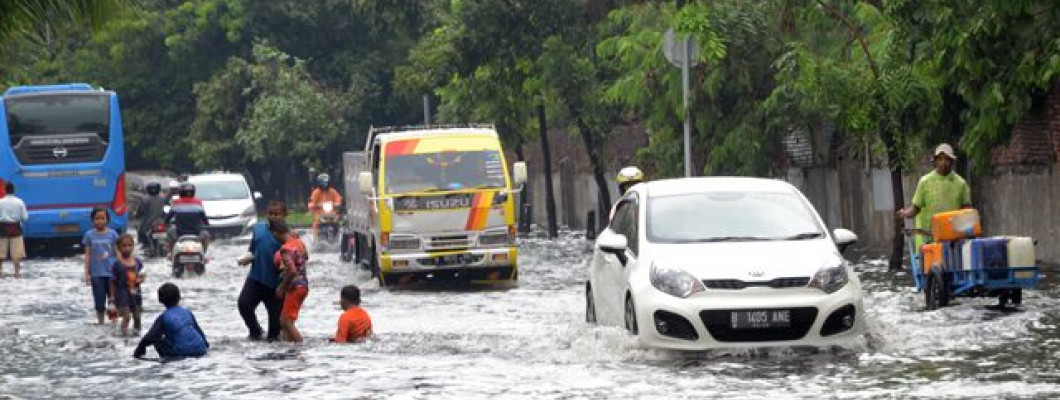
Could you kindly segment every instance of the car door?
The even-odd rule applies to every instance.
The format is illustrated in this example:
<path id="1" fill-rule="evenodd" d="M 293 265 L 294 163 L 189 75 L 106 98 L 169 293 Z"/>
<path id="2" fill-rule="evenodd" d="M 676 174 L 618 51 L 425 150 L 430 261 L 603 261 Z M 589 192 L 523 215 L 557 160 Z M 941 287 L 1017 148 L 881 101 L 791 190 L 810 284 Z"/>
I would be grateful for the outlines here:
<path id="1" fill-rule="evenodd" d="M 604 259 L 606 264 L 600 280 L 602 284 L 601 291 L 604 298 L 601 303 L 606 303 L 605 310 L 601 310 L 606 316 L 607 320 L 622 323 L 624 316 L 624 297 L 628 283 L 627 279 L 629 267 L 635 263 L 637 243 L 636 229 L 637 219 L 637 196 L 627 196 L 616 206 L 615 215 L 610 226 L 611 231 L 626 237 L 629 248 L 625 251 L 626 260 L 625 264 L 615 254 L 605 254 Z"/>

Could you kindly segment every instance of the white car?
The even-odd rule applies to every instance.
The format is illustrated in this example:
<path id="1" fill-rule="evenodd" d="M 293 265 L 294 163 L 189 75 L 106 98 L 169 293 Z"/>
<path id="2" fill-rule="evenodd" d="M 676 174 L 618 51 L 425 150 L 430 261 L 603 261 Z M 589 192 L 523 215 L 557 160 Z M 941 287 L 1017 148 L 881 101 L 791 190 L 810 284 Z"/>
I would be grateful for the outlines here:
<path id="1" fill-rule="evenodd" d="M 196 186 L 196 197 L 202 201 L 209 223 L 207 229 L 210 233 L 212 238 L 228 238 L 248 236 L 258 219 L 255 201 L 261 198 L 261 193 L 252 192 L 243 176 L 239 174 L 221 173 L 193 175 L 187 180 Z"/>
<path id="2" fill-rule="evenodd" d="M 626 327 L 644 346 L 688 350 L 720 348 L 843 345 L 866 332 L 860 280 L 840 251 L 858 240 L 852 232 L 841 228 L 830 234 L 809 201 L 793 186 L 782 181 L 751 178 L 688 178 L 642 183 L 631 188 L 616 205 L 610 225 L 597 238 L 586 287 L 586 321 Z"/>

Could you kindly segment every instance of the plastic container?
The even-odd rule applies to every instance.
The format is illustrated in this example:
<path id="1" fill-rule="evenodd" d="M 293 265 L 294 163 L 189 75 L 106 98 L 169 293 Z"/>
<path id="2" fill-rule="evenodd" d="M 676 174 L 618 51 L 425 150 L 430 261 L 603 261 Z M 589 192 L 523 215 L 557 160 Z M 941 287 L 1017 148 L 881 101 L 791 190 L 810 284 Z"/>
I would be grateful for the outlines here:
<path id="1" fill-rule="evenodd" d="M 939 213 L 932 216 L 931 223 L 932 233 L 934 241 L 951 241 L 968 238 L 978 237 L 982 232 L 979 213 L 974 209 L 961 209 L 961 210 Z"/>
<path id="2" fill-rule="evenodd" d="M 961 266 L 962 270 L 972 270 L 974 264 L 972 256 L 972 244 L 971 240 L 960 242 Z"/>
<path id="3" fill-rule="evenodd" d="M 923 269 L 925 274 L 930 274 L 934 268 L 942 268 L 942 245 L 939 243 L 931 243 L 925 244 L 921 247 L 921 252 L 923 256 Z"/>
<path id="4" fill-rule="evenodd" d="M 1008 237 L 1007 250 L 1007 261 L 1009 268 L 1030 267 L 1036 266 L 1035 257 L 1035 252 L 1033 239 L 1029 237 Z"/>
<path id="5" fill-rule="evenodd" d="M 1005 238 L 981 238 L 971 240 L 972 246 L 972 255 L 974 262 L 974 268 L 986 270 L 986 278 L 992 280 L 1003 280 L 1008 278 L 1008 256 L 1007 252 L 1008 240 Z"/>

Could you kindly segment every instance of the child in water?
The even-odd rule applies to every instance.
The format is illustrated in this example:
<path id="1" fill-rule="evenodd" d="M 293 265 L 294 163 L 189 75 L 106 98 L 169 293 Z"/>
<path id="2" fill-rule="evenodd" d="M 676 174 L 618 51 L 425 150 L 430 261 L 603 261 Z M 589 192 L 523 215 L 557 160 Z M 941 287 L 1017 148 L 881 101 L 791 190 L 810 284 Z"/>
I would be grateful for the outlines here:
<path id="1" fill-rule="evenodd" d="M 288 228 L 284 222 L 275 222 L 271 227 L 277 241 L 284 244 L 275 256 L 275 264 L 279 270 L 282 280 L 276 291 L 277 298 L 283 299 L 283 305 L 280 317 L 283 341 L 301 343 L 304 339 L 295 325 L 301 307 L 309 292 L 306 266 L 308 257 L 305 244 Z"/>
<path id="2" fill-rule="evenodd" d="M 85 273 L 84 277 L 85 283 L 91 285 L 98 325 L 104 324 L 104 313 L 110 287 L 110 281 L 113 277 L 111 267 L 115 260 L 115 243 L 118 237 L 117 232 L 107 227 L 109 220 L 108 211 L 104 208 L 94 208 L 90 215 L 94 228 L 85 233 L 82 242 L 85 252 Z"/>
<path id="3" fill-rule="evenodd" d="M 370 317 L 367 312 L 360 307 L 360 289 L 353 285 L 349 285 L 342 288 L 340 296 L 340 305 L 344 311 L 338 322 L 338 329 L 335 336 L 332 341 L 336 343 L 343 343 L 363 341 L 369 338 L 372 334 L 372 323 Z"/>
<path id="4" fill-rule="evenodd" d="M 130 313 L 134 323 L 134 331 L 137 336 L 141 329 L 141 318 L 142 304 L 141 285 L 144 279 L 142 261 L 132 255 L 135 246 L 133 236 L 127 234 L 119 237 L 117 241 L 118 256 L 112 267 L 112 275 L 110 292 L 122 320 L 121 325 L 121 334 L 127 337 L 130 317 Z"/>
<path id="5" fill-rule="evenodd" d="M 159 301 L 166 307 L 165 311 L 157 318 L 148 332 L 144 335 L 133 354 L 134 358 L 141 358 L 145 355 L 147 346 L 153 346 L 162 359 L 177 359 L 187 357 L 197 357 L 205 355 L 210 346 L 203 331 L 199 326 L 193 314 L 188 309 L 179 306 L 180 296 L 179 288 L 171 283 L 165 283 L 158 290 Z"/>

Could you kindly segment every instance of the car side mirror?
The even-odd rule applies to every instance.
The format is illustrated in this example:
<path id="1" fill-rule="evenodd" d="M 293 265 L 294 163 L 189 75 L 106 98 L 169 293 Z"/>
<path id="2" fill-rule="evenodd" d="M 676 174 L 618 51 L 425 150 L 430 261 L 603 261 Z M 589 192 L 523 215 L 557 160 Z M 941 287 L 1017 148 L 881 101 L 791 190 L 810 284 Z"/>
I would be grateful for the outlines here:
<path id="1" fill-rule="evenodd" d="M 361 172 L 358 176 L 358 183 L 359 189 L 362 194 L 370 195 L 373 191 L 373 183 L 372 185 L 373 178 L 371 172 Z"/>
<path id="2" fill-rule="evenodd" d="M 514 162 L 512 170 L 512 177 L 513 185 L 519 187 L 519 191 L 523 188 L 527 181 L 528 175 L 526 162 Z"/>
<path id="3" fill-rule="evenodd" d="M 253 191 L 253 196 L 254 200 L 261 200 L 263 197 L 261 193 L 256 191 L 254 193 Z"/>
<path id="4" fill-rule="evenodd" d="M 610 229 L 605 229 L 598 237 L 596 241 L 596 246 L 600 251 L 614 255 L 620 260 L 623 265 L 627 263 L 626 251 L 628 247 L 628 240 L 625 235 L 616 233 Z"/>
<path id="5" fill-rule="evenodd" d="M 847 248 L 854 244 L 858 241 L 857 235 L 853 232 L 849 230 L 841 228 L 836 228 L 833 232 L 834 241 L 838 248 L 841 253 L 845 252 Z"/>
<path id="6" fill-rule="evenodd" d="M 163 208 L 164 213 L 168 214 L 170 212 L 171 208 L 169 205 L 165 205 Z"/>

